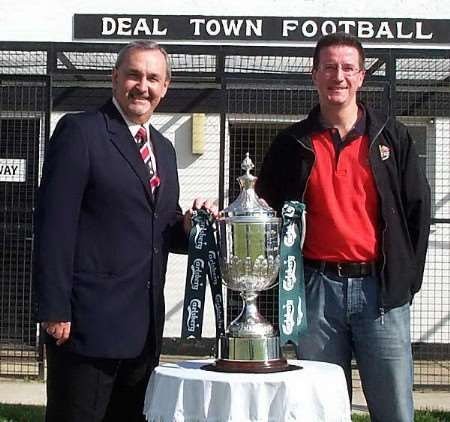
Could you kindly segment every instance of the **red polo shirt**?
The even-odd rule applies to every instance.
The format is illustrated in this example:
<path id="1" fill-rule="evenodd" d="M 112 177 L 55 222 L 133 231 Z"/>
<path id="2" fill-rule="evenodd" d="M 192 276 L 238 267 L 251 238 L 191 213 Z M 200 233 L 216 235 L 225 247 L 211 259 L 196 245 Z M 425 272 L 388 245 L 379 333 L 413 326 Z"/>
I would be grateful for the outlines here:
<path id="1" fill-rule="evenodd" d="M 316 157 L 306 190 L 305 199 L 307 213 L 306 234 L 303 252 L 306 258 L 330 261 L 345 262 L 372 261 L 377 259 L 379 248 L 379 208 L 377 191 L 368 159 L 368 138 L 365 134 L 365 114 L 364 110 L 353 130 L 342 140 L 337 129 L 320 127 L 320 122 L 312 135 L 312 142 Z"/>

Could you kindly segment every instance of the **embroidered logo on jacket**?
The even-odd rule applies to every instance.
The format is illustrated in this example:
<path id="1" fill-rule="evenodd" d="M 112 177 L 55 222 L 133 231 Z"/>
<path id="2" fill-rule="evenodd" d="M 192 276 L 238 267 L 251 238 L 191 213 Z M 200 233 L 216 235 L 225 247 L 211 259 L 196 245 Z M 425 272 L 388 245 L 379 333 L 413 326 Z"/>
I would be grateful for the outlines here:
<path id="1" fill-rule="evenodd" d="M 383 161 L 387 160 L 390 156 L 390 148 L 387 146 L 383 145 L 379 145 L 380 156 L 382 161 Z"/>

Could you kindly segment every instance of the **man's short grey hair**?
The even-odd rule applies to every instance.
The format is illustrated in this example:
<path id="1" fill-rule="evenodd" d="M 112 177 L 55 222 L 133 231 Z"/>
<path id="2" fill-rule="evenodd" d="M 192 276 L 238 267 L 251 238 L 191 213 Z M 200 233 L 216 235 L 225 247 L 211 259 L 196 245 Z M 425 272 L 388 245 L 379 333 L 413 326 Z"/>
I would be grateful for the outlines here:
<path id="1" fill-rule="evenodd" d="M 119 51 L 115 64 L 115 68 L 118 69 L 122 65 L 130 51 L 135 49 L 140 50 L 156 50 L 160 51 L 163 55 L 165 59 L 166 65 L 166 76 L 167 80 L 171 80 L 171 69 L 169 56 L 166 50 L 162 47 L 156 42 L 151 40 L 138 40 L 130 43 L 125 46 Z"/>

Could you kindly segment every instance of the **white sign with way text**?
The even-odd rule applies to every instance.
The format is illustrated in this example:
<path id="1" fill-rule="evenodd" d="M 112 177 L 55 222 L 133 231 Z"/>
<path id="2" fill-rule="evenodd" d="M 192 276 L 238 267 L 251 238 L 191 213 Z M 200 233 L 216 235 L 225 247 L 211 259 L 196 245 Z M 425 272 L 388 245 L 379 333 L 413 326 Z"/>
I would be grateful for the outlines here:
<path id="1" fill-rule="evenodd" d="M 0 182 L 25 182 L 26 178 L 26 159 L 8 159 L 0 158 Z"/>

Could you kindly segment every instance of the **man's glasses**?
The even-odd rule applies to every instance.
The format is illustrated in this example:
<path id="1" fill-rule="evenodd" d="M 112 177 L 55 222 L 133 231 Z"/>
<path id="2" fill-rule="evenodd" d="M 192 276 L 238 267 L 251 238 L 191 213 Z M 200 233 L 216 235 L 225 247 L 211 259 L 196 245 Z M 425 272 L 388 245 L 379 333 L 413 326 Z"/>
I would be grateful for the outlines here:
<path id="1" fill-rule="evenodd" d="M 343 75 L 347 77 L 351 77 L 354 76 L 359 73 L 362 69 L 350 64 L 344 64 L 340 65 L 335 63 L 331 63 L 327 64 L 322 64 L 318 66 L 318 68 L 324 75 L 328 77 L 333 76 L 338 72 L 339 68 L 341 69 Z"/>

